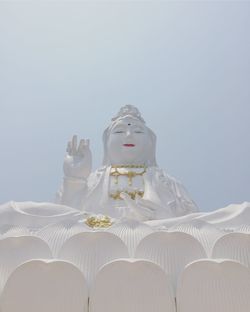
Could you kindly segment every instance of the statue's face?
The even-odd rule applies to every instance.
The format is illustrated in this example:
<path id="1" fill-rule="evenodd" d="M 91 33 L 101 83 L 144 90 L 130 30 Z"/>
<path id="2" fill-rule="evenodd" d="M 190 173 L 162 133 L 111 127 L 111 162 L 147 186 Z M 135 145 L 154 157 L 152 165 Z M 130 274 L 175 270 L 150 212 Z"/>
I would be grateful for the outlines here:
<path id="1" fill-rule="evenodd" d="M 149 148 L 151 148 L 151 144 L 149 135 L 148 130 L 142 122 L 136 119 L 129 117 L 125 117 L 117 122 L 115 126 L 111 130 L 107 143 L 107 150 L 111 164 L 142 164 L 146 163 L 148 155 Z"/>

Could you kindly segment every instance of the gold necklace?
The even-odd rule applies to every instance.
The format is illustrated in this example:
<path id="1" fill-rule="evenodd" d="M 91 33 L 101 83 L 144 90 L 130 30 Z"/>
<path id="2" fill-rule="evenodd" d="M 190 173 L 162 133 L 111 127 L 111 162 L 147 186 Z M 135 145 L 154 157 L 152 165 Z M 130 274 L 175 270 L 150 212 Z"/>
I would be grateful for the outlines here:
<path id="1" fill-rule="evenodd" d="M 111 169 L 110 176 L 116 177 L 115 178 L 115 182 L 113 183 L 118 184 L 119 182 L 119 176 L 127 176 L 128 178 L 128 185 L 131 186 L 132 186 L 132 181 L 134 177 L 139 176 L 143 176 L 143 175 L 146 171 L 147 167 L 144 165 L 112 165 Z M 128 170 L 127 172 L 120 172 L 119 169 L 124 169 L 137 169 L 139 168 L 144 169 L 140 172 L 132 171 Z M 113 168 L 114 170 L 113 172 L 112 170 Z"/>

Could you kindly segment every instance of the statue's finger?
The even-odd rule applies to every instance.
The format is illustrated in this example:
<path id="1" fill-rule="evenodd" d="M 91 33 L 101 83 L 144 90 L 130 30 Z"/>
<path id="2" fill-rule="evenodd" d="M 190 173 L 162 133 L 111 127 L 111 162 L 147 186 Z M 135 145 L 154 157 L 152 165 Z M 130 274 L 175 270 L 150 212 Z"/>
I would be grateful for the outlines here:
<path id="1" fill-rule="evenodd" d="M 84 155 L 84 150 L 85 144 L 84 139 L 81 139 L 79 145 L 77 153 L 82 156 Z"/>
<path id="2" fill-rule="evenodd" d="M 72 153 L 72 145 L 70 140 L 67 145 L 66 153 L 67 152 L 70 156 Z"/>
<path id="3" fill-rule="evenodd" d="M 80 146 L 84 146 L 85 142 L 85 140 L 83 139 L 81 139 L 79 144 L 79 148 Z"/>
<path id="4" fill-rule="evenodd" d="M 77 152 L 77 135 L 74 135 L 72 139 L 72 152 L 75 153 Z"/>

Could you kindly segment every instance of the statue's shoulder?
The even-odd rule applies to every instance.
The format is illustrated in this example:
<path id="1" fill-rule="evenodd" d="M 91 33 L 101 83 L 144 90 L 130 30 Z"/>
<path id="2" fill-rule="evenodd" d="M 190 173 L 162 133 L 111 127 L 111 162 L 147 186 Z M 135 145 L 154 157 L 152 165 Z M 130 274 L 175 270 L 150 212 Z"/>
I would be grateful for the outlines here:
<path id="1" fill-rule="evenodd" d="M 149 171 L 150 170 L 151 171 L 155 181 L 159 186 L 167 188 L 168 190 L 172 190 L 175 193 L 180 193 L 178 194 L 185 192 L 185 188 L 181 182 L 177 179 L 171 175 L 166 172 L 165 170 L 158 167 L 150 167 Z"/>
<path id="2" fill-rule="evenodd" d="M 155 172 L 155 177 L 157 180 L 158 185 L 159 189 L 164 190 L 171 190 L 172 193 L 176 199 L 181 200 L 182 204 L 181 209 L 183 209 L 186 211 L 190 212 L 194 212 L 199 210 L 197 206 L 193 200 L 191 199 L 189 194 L 185 187 L 179 180 L 172 176 L 166 173 L 163 169 L 156 167 L 151 169 Z"/>
<path id="3" fill-rule="evenodd" d="M 148 169 L 149 171 L 155 178 L 161 182 L 176 183 L 180 183 L 177 179 L 170 175 L 163 169 L 156 166 L 152 167 L 149 167 Z"/>

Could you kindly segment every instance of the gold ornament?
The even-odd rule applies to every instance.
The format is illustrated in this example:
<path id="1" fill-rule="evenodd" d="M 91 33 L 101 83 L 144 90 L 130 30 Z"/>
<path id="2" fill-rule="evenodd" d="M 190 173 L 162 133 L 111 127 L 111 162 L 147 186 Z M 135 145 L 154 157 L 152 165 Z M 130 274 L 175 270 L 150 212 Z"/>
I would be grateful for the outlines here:
<path id="1" fill-rule="evenodd" d="M 110 217 L 106 216 L 91 216 L 86 219 L 85 224 L 92 228 L 107 228 L 111 226 L 112 225 L 112 221 L 111 221 Z"/>
<path id="2" fill-rule="evenodd" d="M 143 175 L 146 171 L 147 167 L 144 165 L 113 165 L 111 168 L 110 176 L 114 176 L 115 178 L 115 184 L 118 184 L 119 180 L 119 176 L 127 176 L 128 178 L 128 185 L 131 186 L 132 186 L 132 181 L 134 177 L 139 176 L 143 176 Z M 133 171 L 121 172 L 120 173 L 119 169 L 124 169 L 122 168 L 129 169 L 136 169 L 141 168 L 144 170 L 140 172 Z M 114 171 L 111 170 L 114 169 Z"/>
<path id="3" fill-rule="evenodd" d="M 136 197 L 136 195 L 141 196 L 139 197 L 143 197 L 144 193 L 143 191 L 126 191 L 122 190 L 124 191 L 116 191 L 115 193 L 111 193 L 110 196 L 112 198 L 115 200 L 124 200 L 121 197 L 121 193 L 125 193 L 129 195 L 132 200 L 133 198 L 133 201 Z"/>

